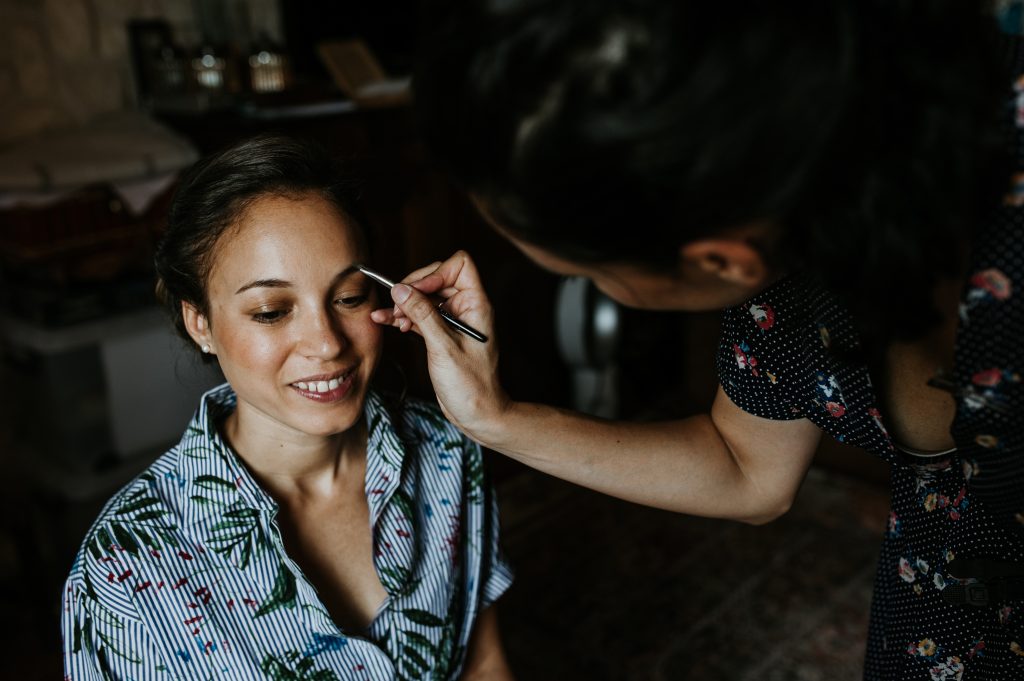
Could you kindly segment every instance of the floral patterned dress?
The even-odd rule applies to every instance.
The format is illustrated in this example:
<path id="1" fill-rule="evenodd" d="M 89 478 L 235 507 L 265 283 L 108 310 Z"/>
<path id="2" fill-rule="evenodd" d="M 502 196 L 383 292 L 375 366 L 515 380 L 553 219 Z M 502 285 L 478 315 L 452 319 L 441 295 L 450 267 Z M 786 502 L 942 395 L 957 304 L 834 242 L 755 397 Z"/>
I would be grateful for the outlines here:
<path id="1" fill-rule="evenodd" d="M 771 419 L 807 418 L 837 440 L 865 449 L 891 463 L 891 511 L 881 550 L 872 607 L 864 678 L 874 681 L 967 681 L 1024 679 L 1024 598 L 1006 593 L 979 608 L 955 604 L 945 590 L 975 582 L 955 579 L 947 566 L 957 558 L 1018 563 L 1016 570 L 1024 566 L 1024 260 L 1024 77 L 1017 83 L 1014 110 L 1019 169 L 1006 200 L 974 244 L 970 274 L 962 295 L 951 389 L 958 405 L 951 431 L 957 449 L 924 464 L 902 454 L 890 438 L 866 367 L 838 361 L 836 350 L 855 348 L 859 342 L 850 315 L 832 294 L 798 277 L 783 279 L 745 304 L 725 311 L 718 361 L 720 384 L 732 400 L 745 411 Z"/>
<path id="2" fill-rule="evenodd" d="M 475 619 L 511 584 L 511 574 L 499 552 L 497 508 L 494 495 L 485 480 L 480 449 L 444 420 L 435 407 L 413 401 L 393 405 L 371 390 L 364 409 L 369 429 L 365 489 L 371 517 L 375 567 L 388 596 L 366 632 L 342 631 L 332 621 L 315 589 L 286 552 L 275 518 L 278 508 L 221 438 L 216 426 L 235 407 L 235 394 L 226 385 L 208 392 L 181 441 L 111 499 L 86 537 L 67 582 L 63 602 L 65 679 L 237 679 L 318 680 L 448 679 L 458 677 Z"/>

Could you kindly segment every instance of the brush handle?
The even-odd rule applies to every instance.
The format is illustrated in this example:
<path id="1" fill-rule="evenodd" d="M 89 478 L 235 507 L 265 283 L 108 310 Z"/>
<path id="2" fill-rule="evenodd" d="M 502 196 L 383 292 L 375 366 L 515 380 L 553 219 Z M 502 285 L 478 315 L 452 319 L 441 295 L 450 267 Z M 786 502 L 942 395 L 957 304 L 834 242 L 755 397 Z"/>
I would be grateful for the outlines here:
<path id="1" fill-rule="evenodd" d="M 442 307 L 443 302 L 437 306 L 438 312 L 447 323 L 463 333 L 480 342 L 486 342 L 488 337 L 481 333 L 470 326 L 461 322 Z"/>

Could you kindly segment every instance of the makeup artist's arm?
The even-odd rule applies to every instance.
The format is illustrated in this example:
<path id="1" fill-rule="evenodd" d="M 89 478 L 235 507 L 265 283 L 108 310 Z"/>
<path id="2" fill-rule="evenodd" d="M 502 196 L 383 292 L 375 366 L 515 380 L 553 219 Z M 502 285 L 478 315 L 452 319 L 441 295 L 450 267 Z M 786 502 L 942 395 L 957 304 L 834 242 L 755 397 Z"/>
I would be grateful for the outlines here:
<path id="1" fill-rule="evenodd" d="M 483 611 L 477 619 L 468 646 L 466 662 L 459 681 L 514 681 L 514 677 L 507 661 L 500 637 L 496 608 L 492 605 Z"/>
<path id="2" fill-rule="evenodd" d="M 604 420 L 546 405 L 512 401 L 498 382 L 498 359 L 490 306 L 470 257 L 461 251 L 444 262 L 416 271 L 407 278 L 416 286 L 396 286 L 391 293 L 403 314 L 396 319 L 387 311 L 374 312 L 375 320 L 418 331 L 425 339 L 431 378 L 442 410 L 451 421 L 478 443 L 546 473 L 633 502 L 679 512 L 759 523 L 776 518 L 788 509 L 802 481 L 820 439 L 820 430 L 807 420 L 775 421 L 750 415 L 734 404 L 720 387 L 710 412 L 682 420 L 661 422 L 621 422 Z M 492 337 L 488 343 L 479 343 L 447 329 L 424 292 L 443 295 L 451 312 Z"/>

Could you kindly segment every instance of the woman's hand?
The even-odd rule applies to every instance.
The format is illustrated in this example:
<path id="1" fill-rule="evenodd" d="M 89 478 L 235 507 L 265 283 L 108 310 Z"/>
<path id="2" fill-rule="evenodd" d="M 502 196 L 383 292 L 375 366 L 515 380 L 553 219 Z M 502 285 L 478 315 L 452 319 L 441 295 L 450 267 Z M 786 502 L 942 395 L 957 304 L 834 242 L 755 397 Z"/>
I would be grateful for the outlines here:
<path id="1" fill-rule="evenodd" d="M 500 385 L 497 374 L 498 353 L 494 330 L 492 308 L 480 282 L 475 265 L 466 252 L 460 250 L 444 262 L 431 264 L 412 273 L 392 289 L 391 294 L 396 305 L 393 310 L 383 309 L 370 314 L 374 321 L 394 326 L 404 332 L 414 331 L 424 338 L 427 352 L 429 373 L 441 408 L 447 418 L 471 437 L 483 442 L 489 428 L 500 422 L 502 412 L 508 407 L 509 399 Z M 489 341 L 482 343 L 460 333 L 445 323 L 436 310 L 436 297 L 441 297 L 448 312 L 488 336 Z"/>

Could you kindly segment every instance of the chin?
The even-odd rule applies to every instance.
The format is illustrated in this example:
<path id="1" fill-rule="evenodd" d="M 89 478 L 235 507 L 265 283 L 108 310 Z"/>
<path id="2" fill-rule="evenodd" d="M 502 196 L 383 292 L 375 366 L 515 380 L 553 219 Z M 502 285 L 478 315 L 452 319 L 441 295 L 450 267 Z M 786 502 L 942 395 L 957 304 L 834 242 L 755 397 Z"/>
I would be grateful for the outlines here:
<path id="1" fill-rule="evenodd" d="M 335 414 L 323 414 L 318 417 L 297 418 L 295 424 L 298 429 L 307 434 L 326 437 L 342 434 L 358 424 L 363 415 L 363 402 L 359 401 L 358 408 L 348 405 L 344 410 L 340 410 Z"/>

